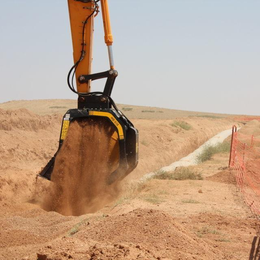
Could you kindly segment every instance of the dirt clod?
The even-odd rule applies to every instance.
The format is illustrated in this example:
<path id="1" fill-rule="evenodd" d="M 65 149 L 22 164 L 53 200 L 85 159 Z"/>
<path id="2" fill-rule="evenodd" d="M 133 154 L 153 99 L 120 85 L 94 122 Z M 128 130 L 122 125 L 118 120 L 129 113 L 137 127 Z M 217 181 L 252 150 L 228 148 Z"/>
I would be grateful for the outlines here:
<path id="1" fill-rule="evenodd" d="M 47 255 L 43 254 L 39 254 L 38 252 L 37 256 L 37 260 L 47 260 Z"/>

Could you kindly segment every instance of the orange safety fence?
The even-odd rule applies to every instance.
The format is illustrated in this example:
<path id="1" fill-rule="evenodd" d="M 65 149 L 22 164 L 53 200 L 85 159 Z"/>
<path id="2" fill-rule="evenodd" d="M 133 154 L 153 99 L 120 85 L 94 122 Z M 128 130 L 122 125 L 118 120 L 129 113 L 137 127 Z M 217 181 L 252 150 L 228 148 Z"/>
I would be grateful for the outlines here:
<path id="1" fill-rule="evenodd" d="M 256 139 L 253 135 L 246 135 L 241 133 L 237 131 L 237 127 L 233 125 L 232 131 L 231 146 L 230 153 L 229 168 L 236 170 L 236 181 L 239 188 L 242 193 L 243 193 L 245 202 L 250 208 L 253 213 L 260 215 L 260 139 Z"/>

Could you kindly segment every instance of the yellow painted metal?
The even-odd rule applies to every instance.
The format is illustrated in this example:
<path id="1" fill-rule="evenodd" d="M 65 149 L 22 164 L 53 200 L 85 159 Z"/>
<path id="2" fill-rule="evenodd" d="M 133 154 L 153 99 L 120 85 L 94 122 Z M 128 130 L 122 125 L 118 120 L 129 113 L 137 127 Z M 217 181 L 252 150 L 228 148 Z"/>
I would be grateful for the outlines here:
<path id="1" fill-rule="evenodd" d="M 69 13 L 70 17 L 71 33 L 72 37 L 73 49 L 74 64 L 79 60 L 81 56 L 82 44 L 82 37 L 83 25 L 88 16 L 90 16 L 85 26 L 84 41 L 85 58 L 79 63 L 76 71 L 76 75 L 77 91 L 81 93 L 84 92 L 90 92 L 91 85 L 90 87 L 91 82 L 82 84 L 79 83 L 78 78 L 81 75 L 91 74 L 92 64 L 92 49 L 93 41 L 94 19 L 94 15 L 90 15 L 94 12 L 95 4 L 93 1 L 85 3 L 78 1 L 72 0 L 68 0 Z"/>
<path id="2" fill-rule="evenodd" d="M 106 117 L 110 119 L 113 124 L 115 125 L 118 130 L 119 135 L 119 139 L 122 140 L 124 139 L 124 134 L 122 126 L 120 124 L 112 114 L 107 112 L 97 111 L 89 111 L 89 115 L 98 116 Z"/>
<path id="3" fill-rule="evenodd" d="M 69 128 L 70 123 L 69 119 L 64 119 L 63 121 L 61 135 L 60 139 L 63 140 L 65 139 Z"/>
<path id="4" fill-rule="evenodd" d="M 108 46 L 112 45 L 113 41 L 113 37 L 111 28 L 110 19 L 108 4 L 108 1 L 106 0 L 101 0 L 102 15 L 103 19 L 104 32 L 105 36 L 104 35 L 105 41 L 105 42 L 107 45 Z"/>

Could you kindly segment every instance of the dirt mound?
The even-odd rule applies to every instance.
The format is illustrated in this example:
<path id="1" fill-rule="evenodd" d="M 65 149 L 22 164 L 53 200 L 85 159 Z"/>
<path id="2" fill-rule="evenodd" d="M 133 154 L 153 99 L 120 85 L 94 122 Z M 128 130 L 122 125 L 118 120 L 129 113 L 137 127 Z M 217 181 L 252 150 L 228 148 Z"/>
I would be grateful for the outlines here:
<path id="1" fill-rule="evenodd" d="M 88 259 L 94 260 L 105 259 L 103 260 L 116 259 L 157 259 L 150 250 L 144 248 L 139 245 L 129 245 L 121 243 L 119 244 L 114 244 L 110 245 L 104 244 L 97 244 L 93 246 L 88 250 L 88 254 L 89 258 Z"/>
<path id="2" fill-rule="evenodd" d="M 253 120 L 248 122 L 247 121 L 246 125 L 241 128 L 241 130 L 239 130 L 239 133 L 242 133 L 244 135 L 249 135 L 247 136 L 254 135 L 254 137 L 260 138 L 260 121 L 256 120 Z"/>
<path id="3" fill-rule="evenodd" d="M 116 197 L 119 191 L 119 187 L 117 183 L 110 185 L 107 184 L 107 179 L 112 172 L 118 167 L 118 161 L 119 151 L 118 142 L 114 140 L 115 130 L 109 121 L 99 118 L 94 119 L 86 119 L 73 121 L 69 128 L 68 134 L 56 158 L 54 170 L 52 174 L 52 181 L 56 184 L 49 198 L 47 198 L 43 206 L 47 210 L 53 210 L 65 215 L 80 215 L 89 212 L 95 211 Z"/>
<path id="4" fill-rule="evenodd" d="M 219 252 L 201 241 L 188 230 L 186 230 L 170 215 L 159 210 L 137 209 L 133 211 L 119 216 L 108 217 L 103 221 L 89 227 L 79 232 L 76 237 L 86 241 L 89 237 L 95 241 L 104 242 L 108 241 L 115 244 L 122 243 L 130 245 L 134 245 L 138 248 L 143 248 L 143 252 L 147 248 L 153 259 L 167 258 L 174 259 L 194 259 L 205 259 L 205 257 L 213 259 L 216 258 L 216 253 L 220 256 Z"/>
<path id="5" fill-rule="evenodd" d="M 121 243 L 110 244 L 109 242 L 105 243 L 102 243 L 91 241 L 89 246 L 86 242 L 82 248 L 81 246 L 81 253 L 77 250 L 70 250 L 71 245 L 68 246 L 66 251 L 62 250 L 63 249 L 59 245 L 57 249 L 56 246 L 47 246 L 46 248 L 39 251 L 40 253 L 37 254 L 37 260 L 54 260 L 58 259 L 60 260 L 75 259 L 98 260 L 111 260 L 115 259 L 119 260 L 126 259 L 130 260 L 137 259 L 159 259 L 161 258 L 156 258 L 150 250 L 140 246 L 141 245 L 132 245 Z M 70 243 L 67 238 L 62 241 L 67 245 Z M 166 257 L 162 259 L 167 260 Z M 53 252 L 55 249 L 55 253 Z"/>
<path id="6" fill-rule="evenodd" d="M 213 175 L 206 178 L 208 180 L 212 181 L 219 182 L 223 183 L 236 185 L 236 180 L 234 174 L 231 174 L 233 173 L 228 170 L 230 169 L 226 169 L 224 170 L 223 170 Z"/>
<path id="7" fill-rule="evenodd" d="M 201 260 L 206 259 L 225 259 L 220 251 L 207 243 L 196 236 L 188 229 L 183 228 L 183 225 L 176 220 L 170 215 L 162 211 L 149 209 L 137 209 L 128 213 L 117 216 L 110 216 L 97 220 L 88 222 L 73 234 L 72 237 L 64 237 L 52 245 L 48 245 L 37 252 L 48 260 L 58 259 L 90 259 L 94 260 L 99 259 L 107 260 L 114 259 L 193 259 Z M 71 244 L 76 241 L 74 248 Z"/>
<path id="8" fill-rule="evenodd" d="M 8 110 L 0 109 L 0 130 L 3 130 L 10 131 L 13 129 L 18 129 L 30 131 L 37 131 L 41 129 L 45 129 L 50 126 L 54 124 L 54 123 L 59 117 L 58 115 L 46 116 L 39 116 L 33 113 L 26 109 L 12 110 Z"/>

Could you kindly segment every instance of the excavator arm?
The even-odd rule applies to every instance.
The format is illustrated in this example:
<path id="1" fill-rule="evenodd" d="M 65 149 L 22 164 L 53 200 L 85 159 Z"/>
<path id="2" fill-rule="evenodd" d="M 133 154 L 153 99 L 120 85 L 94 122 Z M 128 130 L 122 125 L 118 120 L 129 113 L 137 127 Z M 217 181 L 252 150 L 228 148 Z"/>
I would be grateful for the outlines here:
<path id="1" fill-rule="evenodd" d="M 87 93 L 91 91 L 91 81 L 102 78 L 107 77 L 111 74 L 107 75 L 107 73 L 103 74 L 98 73 L 91 76 L 92 68 L 92 49 L 93 43 L 94 21 L 95 16 L 97 16 L 99 11 L 98 1 L 93 1 L 81 0 L 83 1 L 68 0 L 69 11 L 70 15 L 71 34 L 72 36 L 74 65 L 72 68 L 71 72 L 75 72 L 77 89 L 77 93 Z M 108 50 L 110 70 L 114 70 L 115 69 L 112 49 L 113 39 L 110 22 L 110 20 L 107 0 L 100 0 L 102 10 L 102 14 L 104 30 L 105 37 L 104 37 Z M 73 74 L 69 73 L 68 78 L 68 83 L 73 85 L 73 81 L 71 81 L 69 76 L 73 76 Z"/>
<path id="2" fill-rule="evenodd" d="M 40 176 L 53 181 L 52 175 L 55 170 L 55 166 L 56 158 L 61 151 L 74 144 L 67 144 L 70 139 L 66 137 L 73 127 L 70 126 L 76 122 L 91 126 L 96 125 L 105 129 L 110 134 L 104 133 L 108 138 L 107 155 L 108 165 L 106 173 L 107 177 L 106 182 L 108 185 L 121 180 L 126 176 L 137 166 L 138 160 L 138 131 L 130 121 L 117 107 L 111 96 L 115 80 L 118 74 L 115 68 L 112 49 L 113 39 L 111 29 L 109 13 L 107 0 L 68 0 L 69 11 L 73 49 L 74 64 L 69 71 L 67 78 L 68 85 L 71 90 L 78 95 L 78 108 L 68 110 L 63 117 L 58 150 L 46 166 L 41 171 Z M 108 49 L 109 65 L 109 69 L 103 72 L 92 73 L 92 50 L 93 42 L 94 22 L 95 18 L 99 12 L 99 1 L 101 6 L 105 38 L 105 42 Z M 98 92 L 91 92 L 91 86 L 92 82 L 102 78 L 107 79 L 103 90 Z M 86 136 L 91 140 L 92 144 L 100 145 L 95 135 L 91 136 Z M 84 127 L 84 136 L 92 132 L 88 131 L 88 127 Z M 92 153 L 88 153 L 88 161 L 91 154 Z M 99 155 L 101 161 L 103 155 Z M 73 86 L 76 81 L 76 88 Z"/>
<path id="3" fill-rule="evenodd" d="M 92 70 L 92 59 L 93 61 L 92 52 L 93 41 L 94 23 L 94 17 L 99 13 L 99 7 L 96 1 L 82 1 L 68 0 L 68 3 L 70 22 L 73 51 L 74 64 L 71 69 L 70 73 L 68 75 L 68 82 L 69 86 L 73 87 L 74 82 L 74 75 L 76 79 L 77 91 L 75 92 L 82 93 L 86 93 L 91 91 L 91 80 L 83 84 L 79 82 L 80 75 L 87 74 L 91 74 Z M 70 76 L 73 76 L 71 80 Z"/>

